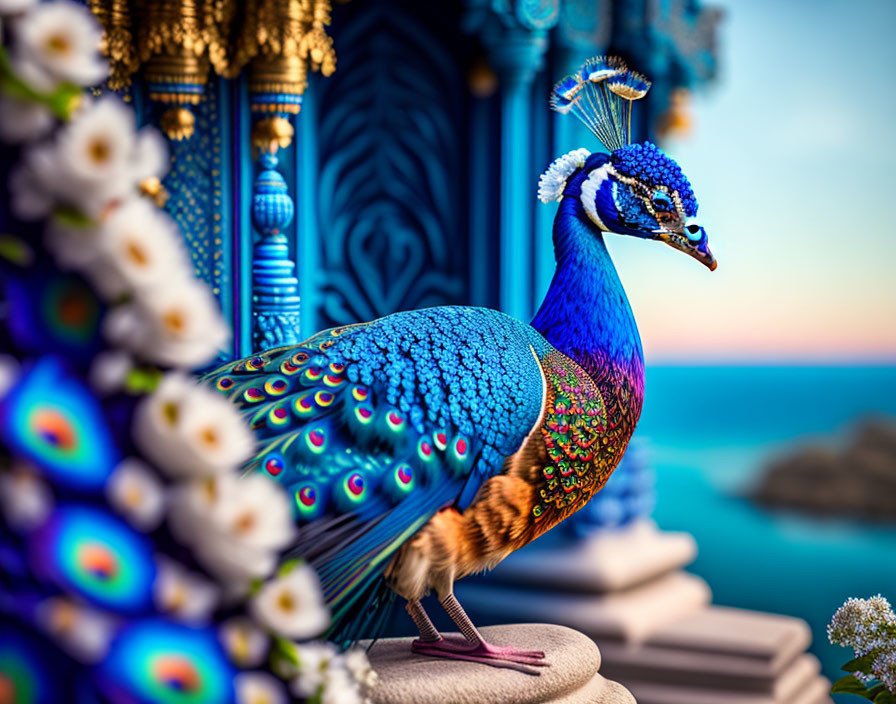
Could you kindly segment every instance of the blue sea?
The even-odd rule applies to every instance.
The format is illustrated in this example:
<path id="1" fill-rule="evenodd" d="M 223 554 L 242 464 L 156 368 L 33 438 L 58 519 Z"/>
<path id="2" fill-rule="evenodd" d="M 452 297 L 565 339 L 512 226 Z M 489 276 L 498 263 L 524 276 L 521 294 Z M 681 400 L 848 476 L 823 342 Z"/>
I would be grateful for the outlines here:
<path id="1" fill-rule="evenodd" d="M 890 416 L 896 422 L 896 367 L 694 367 L 648 367 L 645 408 L 636 436 L 646 440 L 657 476 L 657 505 L 654 517 L 662 529 L 687 531 L 696 537 L 700 554 L 689 569 L 707 580 L 713 591 L 714 603 L 798 616 L 809 622 L 813 632 L 812 651 L 819 657 L 828 678 L 840 678 L 839 668 L 852 654 L 827 642 L 825 628 L 832 614 L 847 597 L 882 593 L 896 603 L 896 523 L 889 526 L 766 511 L 742 497 L 769 457 L 807 441 L 819 440 L 835 443 L 843 439 L 854 422 L 868 416 Z"/>

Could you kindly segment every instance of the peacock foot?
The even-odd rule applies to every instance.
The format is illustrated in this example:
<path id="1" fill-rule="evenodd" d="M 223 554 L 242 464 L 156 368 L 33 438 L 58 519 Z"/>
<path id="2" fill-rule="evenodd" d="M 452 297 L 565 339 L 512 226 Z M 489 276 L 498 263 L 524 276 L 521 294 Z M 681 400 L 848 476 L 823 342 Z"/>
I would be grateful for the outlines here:
<path id="1" fill-rule="evenodd" d="M 531 651 L 518 649 L 511 646 L 496 646 L 484 641 L 474 642 L 461 638 L 442 637 L 434 641 L 415 640 L 412 644 L 412 651 L 419 654 L 450 659 L 458 659 L 517 670 L 524 673 L 536 675 L 541 674 L 534 668 L 551 666 L 544 660 L 545 654 L 541 651 Z"/>

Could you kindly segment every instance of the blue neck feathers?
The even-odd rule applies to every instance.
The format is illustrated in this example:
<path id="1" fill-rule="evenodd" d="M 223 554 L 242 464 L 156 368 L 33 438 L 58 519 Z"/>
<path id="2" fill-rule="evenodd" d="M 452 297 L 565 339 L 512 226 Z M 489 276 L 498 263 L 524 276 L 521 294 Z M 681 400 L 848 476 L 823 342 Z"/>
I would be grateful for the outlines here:
<path id="1" fill-rule="evenodd" d="M 579 188 L 567 189 L 554 221 L 553 235 L 557 268 L 546 296 L 531 325 L 557 349 L 576 361 L 593 377 L 602 373 L 600 366 L 609 363 L 643 375 L 643 356 L 640 339 L 632 311 L 599 229 L 591 223 L 576 192 Z"/>

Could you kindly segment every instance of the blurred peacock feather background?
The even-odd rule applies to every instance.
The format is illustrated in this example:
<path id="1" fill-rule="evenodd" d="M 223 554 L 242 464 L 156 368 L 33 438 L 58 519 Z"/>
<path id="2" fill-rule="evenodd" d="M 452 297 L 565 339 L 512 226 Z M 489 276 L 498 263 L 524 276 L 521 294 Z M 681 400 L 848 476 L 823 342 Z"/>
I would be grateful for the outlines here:
<path id="1" fill-rule="evenodd" d="M 97 53 L 101 32 L 86 7 L 63 0 L 49 3 L 1 2 L 3 46 L 0 52 L 0 135 L 10 144 L 2 171 L 9 185 L 13 227 L 0 234 L 2 305 L 0 384 L 0 700 L 19 703 L 94 702 L 146 703 L 361 702 L 375 678 L 362 652 L 340 653 L 315 639 L 330 622 L 314 571 L 300 561 L 283 561 L 280 554 L 294 536 L 291 502 L 283 490 L 262 474 L 241 477 L 240 466 L 253 450 L 253 435 L 230 403 L 192 379 L 187 370 L 212 361 L 230 336 L 209 286 L 197 280 L 176 224 L 153 200 L 169 162 L 166 143 L 151 128 L 137 129 L 133 111 L 115 97 L 91 98 L 82 89 L 104 78 L 108 66 Z"/>

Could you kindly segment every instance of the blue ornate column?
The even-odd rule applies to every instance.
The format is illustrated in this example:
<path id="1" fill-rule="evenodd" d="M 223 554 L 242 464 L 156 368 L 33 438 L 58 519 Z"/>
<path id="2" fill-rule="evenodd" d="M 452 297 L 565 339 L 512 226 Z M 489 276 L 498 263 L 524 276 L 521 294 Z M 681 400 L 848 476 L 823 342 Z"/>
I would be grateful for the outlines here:
<path id="1" fill-rule="evenodd" d="M 253 246 L 252 276 L 253 346 L 258 350 L 301 342 L 299 284 L 288 234 L 286 230 L 293 221 L 295 202 L 288 192 L 287 182 L 277 168 L 277 152 L 292 145 L 294 129 L 291 119 L 300 112 L 306 87 L 308 71 L 314 69 L 330 76 L 335 69 L 335 57 L 331 41 L 323 27 L 330 22 L 328 1 L 321 0 L 314 3 L 283 2 L 271 5 L 272 23 L 268 31 L 256 35 L 259 53 L 251 60 L 248 86 L 250 107 L 257 120 L 252 128 L 252 144 L 259 155 L 259 173 L 254 183 L 252 197 L 252 223 L 260 238 Z"/>
<path id="2" fill-rule="evenodd" d="M 252 200 L 252 223 L 260 238 L 253 247 L 252 277 L 253 327 L 253 345 L 257 350 L 283 345 L 296 344 L 300 341 L 299 332 L 300 301 L 294 263 L 290 257 L 288 240 L 285 231 L 294 217 L 294 201 L 288 194 L 285 179 L 276 169 L 278 159 L 273 153 L 263 152 L 259 161 L 261 170 L 254 182 Z"/>
<path id="3" fill-rule="evenodd" d="M 499 229 L 501 259 L 500 268 L 499 301 L 501 310 L 527 321 L 533 312 L 533 206 L 539 169 L 532 163 L 530 110 L 532 81 L 541 64 L 547 45 L 547 31 L 556 24 L 559 13 L 559 0 L 468 0 L 466 28 L 477 33 L 486 51 L 488 61 L 499 77 L 501 88 L 501 121 Z"/>

